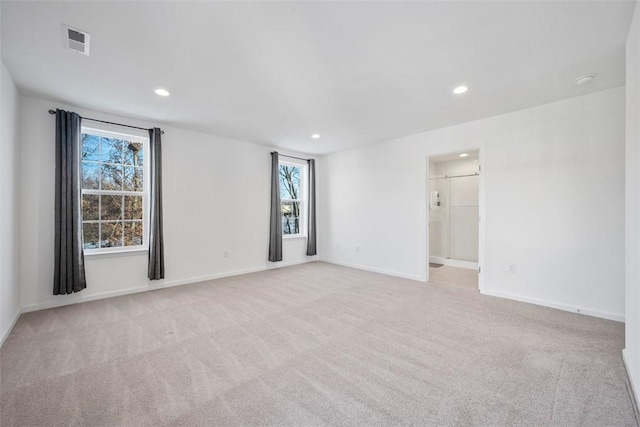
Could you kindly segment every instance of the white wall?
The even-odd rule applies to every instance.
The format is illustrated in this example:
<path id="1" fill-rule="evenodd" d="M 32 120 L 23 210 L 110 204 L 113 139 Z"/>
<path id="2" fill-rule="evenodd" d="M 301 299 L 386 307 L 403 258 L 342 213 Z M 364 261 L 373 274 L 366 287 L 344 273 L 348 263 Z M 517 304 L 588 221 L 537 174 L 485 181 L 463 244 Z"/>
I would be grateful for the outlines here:
<path id="1" fill-rule="evenodd" d="M 147 253 L 86 256 L 87 289 L 74 295 L 52 296 L 53 253 L 54 161 L 54 118 L 46 112 L 50 109 L 67 108 L 89 117 L 148 127 L 152 124 L 24 96 L 22 104 L 22 185 L 24 189 L 21 205 L 22 261 L 22 304 L 24 311 L 116 294 L 157 288 L 161 286 L 190 282 L 244 272 L 293 264 L 315 259 L 306 255 L 306 239 L 284 239 L 284 262 L 273 263 L 267 262 L 270 188 L 270 148 L 163 125 L 163 183 L 166 280 L 151 282 L 147 280 Z M 222 257 L 225 250 L 229 252 L 228 258 Z"/>
<path id="2" fill-rule="evenodd" d="M 19 262 L 19 229 L 18 225 L 19 193 L 18 169 L 19 161 L 19 105 L 20 97 L 12 78 L 2 62 L 0 89 L 0 345 L 8 334 L 20 311 Z"/>
<path id="3" fill-rule="evenodd" d="M 636 3 L 635 11 L 626 46 L 626 192 L 626 279 L 626 325 L 625 329 L 626 337 L 624 356 L 631 383 L 635 391 L 636 398 L 640 407 L 640 118 L 640 5 Z"/>
<path id="4" fill-rule="evenodd" d="M 437 156 L 431 164 L 433 168 L 429 170 L 429 176 L 432 177 L 448 175 L 450 176 L 455 175 L 463 175 L 476 173 L 479 169 L 479 158 L 463 158 L 452 160 L 439 161 Z"/>
<path id="5" fill-rule="evenodd" d="M 427 277 L 427 165 L 429 156 L 480 147 L 486 193 L 485 220 L 486 231 L 485 260 L 481 262 L 487 293 L 619 320 L 624 317 L 624 88 L 617 88 L 542 106 L 325 156 L 318 175 L 323 188 L 318 206 L 322 209 L 320 255 L 325 260 L 422 280 Z M 509 264 L 516 264 L 516 273 L 508 273 Z"/>

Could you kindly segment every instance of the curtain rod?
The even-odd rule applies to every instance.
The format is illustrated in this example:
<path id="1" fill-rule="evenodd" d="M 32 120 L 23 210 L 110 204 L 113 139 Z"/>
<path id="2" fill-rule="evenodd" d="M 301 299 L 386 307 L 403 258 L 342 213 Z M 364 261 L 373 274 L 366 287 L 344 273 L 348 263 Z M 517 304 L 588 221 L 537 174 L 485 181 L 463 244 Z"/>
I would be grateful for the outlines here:
<path id="1" fill-rule="evenodd" d="M 451 175 L 453 176 L 446 175 L 439 177 L 437 176 L 428 178 L 431 180 L 438 179 L 443 179 L 454 178 L 463 177 L 478 176 L 479 174 L 480 173 L 476 172 L 475 173 L 463 175 Z"/>
<path id="2" fill-rule="evenodd" d="M 278 153 L 279 156 L 285 157 L 292 158 L 300 160 L 307 161 L 311 159 L 299 158 L 301 157 L 290 156 Z M 275 152 L 271 152 L 272 155 Z"/>
<path id="3" fill-rule="evenodd" d="M 81 116 L 82 119 L 85 120 L 103 123 L 108 124 L 125 127 L 136 129 L 145 130 L 150 130 L 147 128 L 145 128 L 129 125 L 113 122 L 84 117 Z M 53 115 L 57 112 L 53 110 L 49 110 L 49 114 Z M 163 130 L 161 130 L 161 134 L 165 134 Z"/>

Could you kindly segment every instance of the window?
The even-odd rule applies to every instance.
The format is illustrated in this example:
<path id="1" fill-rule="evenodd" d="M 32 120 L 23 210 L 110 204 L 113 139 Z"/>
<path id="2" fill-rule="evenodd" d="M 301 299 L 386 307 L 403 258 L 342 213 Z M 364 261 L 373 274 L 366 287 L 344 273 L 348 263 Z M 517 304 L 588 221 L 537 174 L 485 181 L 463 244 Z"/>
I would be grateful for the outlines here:
<path id="1" fill-rule="evenodd" d="M 303 236 L 304 214 L 306 207 L 305 201 L 306 195 L 305 193 L 306 165 L 293 163 L 280 162 L 279 167 L 281 207 L 281 215 L 283 236 Z"/>
<path id="2" fill-rule="evenodd" d="M 82 197 L 83 243 L 86 254 L 131 250 L 147 248 L 147 208 L 148 204 L 146 150 L 148 143 L 148 137 L 130 135 L 83 127 L 81 136 L 82 150 Z"/>

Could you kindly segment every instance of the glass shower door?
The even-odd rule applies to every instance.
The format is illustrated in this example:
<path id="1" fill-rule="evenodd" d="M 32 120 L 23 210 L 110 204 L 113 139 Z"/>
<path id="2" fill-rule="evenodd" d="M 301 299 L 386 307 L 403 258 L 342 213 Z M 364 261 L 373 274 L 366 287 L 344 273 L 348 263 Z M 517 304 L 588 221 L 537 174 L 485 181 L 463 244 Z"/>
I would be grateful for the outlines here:
<path id="1" fill-rule="evenodd" d="M 441 258 L 478 262 L 479 206 L 479 175 L 474 175 L 439 178 L 430 178 L 430 185 L 431 198 L 430 203 L 430 233 L 429 244 L 430 256 Z"/>
<path id="2" fill-rule="evenodd" d="M 429 252 L 431 256 L 441 258 L 449 258 L 449 218 L 448 203 L 449 185 L 446 179 L 442 178 L 432 178 L 430 181 L 431 197 L 430 206 Z"/>
<path id="3" fill-rule="evenodd" d="M 473 175 L 471 176 L 453 177 L 449 179 L 449 237 L 449 258 L 477 262 L 478 256 L 479 214 L 479 200 L 478 196 L 479 184 L 479 175 Z"/>

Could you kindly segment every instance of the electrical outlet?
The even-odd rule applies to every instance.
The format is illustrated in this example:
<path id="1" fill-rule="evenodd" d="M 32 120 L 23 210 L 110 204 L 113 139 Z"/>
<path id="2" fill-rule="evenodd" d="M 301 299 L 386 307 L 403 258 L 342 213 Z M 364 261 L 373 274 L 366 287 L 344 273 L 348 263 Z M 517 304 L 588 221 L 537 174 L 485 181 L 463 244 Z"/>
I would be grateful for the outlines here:
<path id="1" fill-rule="evenodd" d="M 223 257 L 228 258 L 229 256 L 229 252 L 228 250 L 224 250 L 223 253 Z"/>
<path id="2" fill-rule="evenodd" d="M 515 264 L 511 264 L 510 266 L 509 264 L 508 272 L 511 273 L 516 273 L 516 266 Z"/>
<path id="3" fill-rule="evenodd" d="M 355 248 L 355 252 L 360 252 L 360 248 L 359 245 L 356 245 Z"/>

